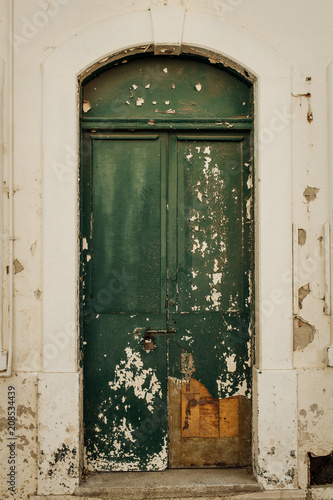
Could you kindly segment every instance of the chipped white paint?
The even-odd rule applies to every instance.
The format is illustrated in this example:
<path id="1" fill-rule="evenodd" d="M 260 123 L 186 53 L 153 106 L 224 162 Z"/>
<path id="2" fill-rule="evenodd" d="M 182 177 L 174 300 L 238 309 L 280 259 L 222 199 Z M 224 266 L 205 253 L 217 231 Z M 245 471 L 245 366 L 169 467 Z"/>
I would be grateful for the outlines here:
<path id="1" fill-rule="evenodd" d="M 221 283 L 222 279 L 222 273 L 220 273 L 214 272 L 212 275 L 213 284 L 215 285 L 219 283 Z"/>
<path id="2" fill-rule="evenodd" d="M 236 370 L 237 365 L 236 360 L 236 355 L 234 354 L 231 355 L 226 357 L 227 368 L 229 372 L 235 372 Z"/>
<path id="3" fill-rule="evenodd" d="M 86 237 L 84 237 L 82 241 L 82 250 L 88 250 L 88 245 Z"/>
<path id="4" fill-rule="evenodd" d="M 195 87 L 197 91 L 201 91 L 202 87 L 203 86 L 199 83 L 195 85 Z"/>
<path id="5" fill-rule="evenodd" d="M 92 107 L 89 101 L 88 100 L 84 100 L 82 104 L 82 108 L 84 113 L 87 113 L 91 108 Z"/>
<path id="6" fill-rule="evenodd" d="M 129 346 L 125 350 L 126 359 L 121 360 L 119 364 L 115 367 L 114 381 L 109 381 L 109 386 L 112 391 L 116 391 L 122 387 L 128 390 L 132 388 L 137 398 L 146 400 L 148 409 L 152 414 L 154 409 L 153 404 L 156 397 L 162 398 L 162 392 L 161 385 L 157 378 L 153 368 L 143 369 L 143 364 L 140 352 L 134 352 Z"/>
<path id="7" fill-rule="evenodd" d="M 203 195 L 197 188 L 196 193 L 197 191 L 197 197 L 200 202 L 202 202 Z"/>
<path id="8" fill-rule="evenodd" d="M 164 439 L 164 443 L 162 448 L 160 452 L 155 454 L 150 458 L 149 463 L 149 470 L 154 470 L 159 471 L 163 470 L 167 467 L 168 459 L 168 445 L 167 436 L 165 436 Z"/>
<path id="9" fill-rule="evenodd" d="M 206 301 L 210 303 L 205 309 L 207 311 L 211 310 L 215 310 L 218 311 L 220 306 L 220 300 L 222 296 L 221 292 L 218 291 L 214 288 L 212 288 L 211 291 L 211 295 L 210 295 L 206 297 Z"/>
<path id="10" fill-rule="evenodd" d="M 163 70 L 163 72 L 168 73 L 168 69 L 166 66 Z"/>
<path id="11" fill-rule="evenodd" d="M 253 183 L 252 174 L 250 174 L 247 181 L 247 188 L 250 189 L 253 187 Z"/>
<path id="12" fill-rule="evenodd" d="M 252 199 L 252 197 L 251 196 L 246 202 L 246 216 L 248 220 L 251 220 L 252 217 L 251 216 Z"/>
<path id="13" fill-rule="evenodd" d="M 179 379 L 175 377 L 168 377 L 168 380 L 175 385 L 178 390 L 181 390 L 182 386 L 182 381 Z"/>
<path id="14" fill-rule="evenodd" d="M 137 99 L 136 102 L 136 106 L 142 106 L 142 103 L 143 105 L 145 101 L 143 101 L 145 100 L 141 97 Z"/>

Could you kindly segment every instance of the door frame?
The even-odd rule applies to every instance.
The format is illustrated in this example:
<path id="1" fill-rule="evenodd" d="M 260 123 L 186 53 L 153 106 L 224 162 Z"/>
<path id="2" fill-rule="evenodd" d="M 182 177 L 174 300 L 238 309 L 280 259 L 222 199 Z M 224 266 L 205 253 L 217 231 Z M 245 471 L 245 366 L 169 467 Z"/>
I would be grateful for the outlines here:
<path id="1" fill-rule="evenodd" d="M 180 53 L 199 54 L 228 65 L 254 81 L 256 106 L 255 139 L 256 172 L 255 187 L 257 199 L 255 207 L 256 257 L 256 364 L 253 370 L 253 469 L 259 481 L 268 488 L 294 488 L 296 480 L 293 473 L 297 468 L 297 413 L 296 371 L 292 368 L 292 254 L 291 103 L 291 69 L 287 61 L 274 49 L 245 29 L 229 24 L 218 17 L 188 12 L 182 7 L 165 6 L 108 19 L 87 27 L 55 49 L 44 61 L 42 86 L 43 126 L 43 372 L 38 375 L 40 466 L 38 481 L 38 495 L 72 493 L 79 482 L 82 468 L 82 422 L 81 373 L 78 344 L 79 334 L 79 246 L 78 177 L 79 125 L 78 108 L 80 80 L 113 59 L 150 49 L 157 53 Z M 48 475 L 49 466 L 70 438 L 72 449 L 52 476 Z M 57 391 L 59 386 L 66 387 L 64 392 Z M 66 475 L 69 465 L 72 472 Z M 275 455 L 270 454 L 275 445 Z"/>
<path id="2" fill-rule="evenodd" d="M 99 336 L 95 329 L 102 319 L 100 317 L 96 323 L 94 323 L 94 318 L 96 313 L 98 318 L 103 312 L 103 306 L 101 309 L 100 307 L 103 303 L 103 299 L 99 305 L 98 293 L 93 293 L 93 287 L 91 282 L 92 276 L 95 276 L 92 270 L 91 265 L 93 261 L 92 253 L 94 253 L 94 237 L 93 235 L 94 231 L 91 223 L 93 210 L 91 205 L 95 203 L 92 200 L 92 193 L 95 190 L 91 187 L 95 185 L 94 177 L 94 173 L 98 173 L 94 170 L 93 153 L 94 148 L 93 144 L 110 141 L 112 142 L 112 140 L 119 141 L 123 144 L 127 144 L 125 143 L 135 141 L 136 143 L 141 140 L 148 140 L 151 142 L 155 142 L 155 140 L 161 141 L 160 150 L 164 154 L 161 154 L 161 177 L 164 181 L 161 181 L 161 189 L 163 185 L 163 189 L 161 191 L 161 199 L 163 204 L 164 212 L 161 209 L 161 233 L 163 232 L 165 238 L 161 237 L 161 243 L 163 240 L 163 246 L 165 253 L 164 257 L 161 262 L 163 261 L 162 267 L 163 271 L 161 273 L 161 281 L 164 281 L 162 277 L 167 275 L 167 266 L 166 261 L 168 260 L 169 264 L 176 265 L 176 260 L 179 264 L 178 256 L 179 258 L 179 254 L 175 245 L 174 249 L 177 251 L 174 253 L 170 250 L 170 241 L 178 241 L 179 245 L 181 231 L 179 228 L 179 222 L 181 219 L 181 217 L 176 215 L 178 213 L 178 208 L 183 205 L 184 201 L 178 198 L 179 195 L 178 186 L 184 186 L 184 178 L 181 182 L 180 178 L 180 174 L 181 170 L 177 163 L 178 159 L 177 152 L 177 143 L 183 143 L 187 141 L 193 141 L 197 145 L 201 145 L 199 144 L 208 141 L 217 141 L 221 144 L 229 144 L 234 143 L 242 144 L 240 156 L 239 165 L 244 165 L 243 170 L 239 179 L 240 195 L 242 199 L 241 210 L 243 216 L 242 231 L 243 237 L 246 243 L 242 245 L 243 247 L 243 256 L 244 258 L 243 263 L 247 262 L 245 268 L 248 272 L 249 281 L 249 285 L 247 277 L 246 280 L 248 288 L 248 298 L 253 300 L 247 312 L 248 316 L 248 323 L 245 328 L 244 324 L 238 323 L 239 327 L 239 331 L 240 335 L 239 340 L 242 339 L 244 349 L 245 349 L 247 357 L 245 363 L 249 362 L 249 372 L 246 378 L 251 395 L 252 391 L 252 375 L 251 370 L 253 361 L 252 350 L 252 346 L 254 339 L 255 334 L 253 320 L 254 322 L 254 306 L 255 302 L 254 293 L 250 291 L 253 289 L 253 268 L 254 268 L 252 260 L 254 244 L 253 239 L 253 229 L 254 225 L 253 216 L 253 206 L 249 207 L 247 201 L 250 191 L 251 193 L 251 200 L 254 195 L 253 191 L 252 186 L 249 186 L 248 181 L 246 183 L 246 179 L 251 179 L 253 176 L 253 162 L 252 158 L 253 154 L 252 142 L 253 130 L 253 123 L 248 119 L 242 121 L 242 119 L 238 117 L 238 121 L 234 124 L 235 128 L 230 128 L 226 125 L 219 125 L 219 129 L 214 123 L 215 119 L 211 119 L 212 124 L 205 121 L 201 122 L 199 117 L 195 122 L 194 126 L 189 120 L 185 120 L 183 117 L 180 122 L 175 119 L 171 126 L 169 120 L 165 123 L 160 123 L 152 129 L 151 126 L 147 126 L 144 119 L 141 117 L 140 123 L 138 125 L 138 118 L 133 119 L 126 124 L 126 128 L 122 123 L 118 124 L 116 119 L 112 120 L 112 116 L 110 113 L 110 119 L 107 120 L 107 125 L 105 122 L 105 117 L 104 112 L 100 114 L 104 117 L 99 119 L 95 117 L 95 118 L 89 119 L 94 121 L 92 125 L 90 120 L 85 121 L 84 116 L 82 116 L 81 129 L 81 156 L 80 179 L 80 206 L 81 208 L 80 213 L 82 222 L 81 233 L 82 234 L 81 241 L 85 241 L 87 244 L 84 245 L 85 249 L 84 248 L 81 254 L 81 270 L 82 282 L 80 281 L 81 285 L 82 283 L 81 290 L 82 302 L 84 309 L 85 313 L 81 318 L 81 338 L 80 338 L 83 360 L 82 362 L 83 366 L 84 377 L 83 384 L 86 388 L 88 384 L 90 388 L 87 394 L 84 390 L 83 399 L 84 406 L 86 409 L 84 396 L 88 397 L 88 401 L 90 397 L 94 397 L 95 389 L 96 379 L 94 378 L 96 375 L 95 371 L 99 369 L 103 370 L 102 365 L 95 362 L 93 366 L 90 358 L 90 364 L 85 365 L 87 362 L 83 353 L 85 350 L 84 341 L 87 340 L 88 345 L 92 346 L 91 341 L 96 338 L 95 335 Z M 227 436 L 221 435 L 221 438 L 226 438 L 227 445 L 230 449 L 232 446 L 233 453 L 228 452 L 226 455 L 227 456 L 234 454 L 233 459 L 229 458 L 229 467 L 246 466 L 249 464 L 249 458 L 251 455 L 251 449 L 250 436 L 251 428 L 243 425 L 244 426 L 240 426 L 240 433 L 236 436 Z M 97 438 L 96 442 L 92 441 L 91 435 L 95 432 L 90 430 L 87 434 L 91 436 L 87 439 L 91 443 L 89 447 L 91 452 L 86 456 L 90 458 L 89 467 L 87 463 L 87 469 L 91 470 L 98 466 L 98 463 L 100 467 L 100 471 L 104 471 L 108 470 L 107 467 L 110 467 L 111 472 L 111 463 L 113 463 L 114 470 L 126 470 L 126 469 L 117 469 L 117 467 L 120 463 L 113 460 L 110 455 L 110 461 L 108 466 L 107 464 L 107 460 L 105 457 L 105 448 L 102 453 L 103 443 L 104 439 L 98 441 L 98 432 L 95 438 Z M 170 458 L 171 448 L 171 436 L 172 434 L 174 447 L 177 448 L 177 443 L 179 438 L 179 446 L 181 440 L 184 446 L 181 435 L 176 438 L 177 432 L 177 427 L 175 424 L 171 430 L 170 425 L 170 409 L 169 405 L 170 401 L 169 396 L 170 398 L 170 376 L 173 378 L 175 375 L 168 375 L 168 383 L 169 389 L 165 395 L 167 402 L 168 413 L 165 424 L 169 423 L 167 435 L 169 443 L 167 447 L 168 453 L 168 464 L 167 468 L 181 468 L 178 462 L 177 465 L 173 465 L 178 461 Z M 170 284 L 172 288 L 175 285 L 174 280 L 166 279 L 164 285 L 166 288 L 161 293 L 160 315 L 164 312 L 166 298 L 169 293 L 170 295 Z M 84 414 L 83 419 L 85 423 L 89 422 L 89 427 L 93 428 L 95 423 L 99 428 L 101 425 L 101 421 L 99 416 L 97 419 L 97 414 L 99 414 L 100 410 L 97 411 L 95 418 L 95 420 L 91 420 L 91 414 L 94 414 L 94 410 L 90 408 L 91 402 L 89 406 L 86 410 L 86 417 Z M 250 418 L 251 409 L 251 396 L 246 396 L 249 406 L 246 415 L 250 417 L 243 420 L 249 422 Z M 92 302 L 97 306 L 94 314 L 94 307 L 89 301 L 89 305 L 85 304 L 85 298 L 91 294 L 89 293 L 93 294 Z M 151 422 L 155 422 L 155 426 L 153 425 L 151 429 L 152 433 L 156 428 L 156 423 L 158 419 L 155 414 L 151 414 L 149 421 Z M 241 311 L 246 314 L 243 308 L 246 304 L 247 300 L 243 298 L 242 302 L 243 306 L 240 306 L 239 315 L 239 322 L 241 317 Z M 248 345 L 243 337 L 244 332 L 249 334 L 248 340 L 251 344 L 250 350 L 247 346 Z M 175 269 L 171 270 L 168 266 L 168 274 L 175 274 L 175 277 L 178 273 Z M 188 453 L 191 457 L 191 445 L 186 447 L 186 451 L 185 455 Z M 245 412 L 244 399 L 241 405 L 242 410 L 242 415 L 245 416 Z M 150 359 L 148 365 L 149 367 L 154 366 L 154 359 Z M 201 464 L 196 467 L 199 469 L 203 468 L 207 468 L 210 466 Z M 221 81 L 223 81 L 223 72 L 226 71 L 222 68 L 218 68 L 221 73 Z M 165 328 L 170 326 L 172 331 L 173 321 L 165 324 Z M 144 326 L 143 319 L 141 316 L 141 320 L 137 320 L 140 322 L 134 324 Z M 98 355 L 98 351 L 95 350 L 96 346 L 94 345 L 92 349 L 95 356 Z M 93 82 L 96 80 L 92 79 L 92 86 L 98 86 L 98 75 L 95 85 Z M 136 342 L 133 344 L 131 343 L 131 348 L 139 348 Z M 133 467 L 132 459 L 130 457 L 129 460 L 128 466 Z M 108 353 L 107 358 L 109 360 L 106 365 L 110 366 L 111 359 Z M 147 63 L 149 69 L 152 63 L 151 57 Z M 186 59 L 182 58 L 182 63 L 186 69 Z M 226 395 L 223 397 L 221 397 L 221 401 L 224 401 L 224 398 L 228 398 L 232 395 Z M 143 460 L 140 464 L 140 466 L 144 466 L 144 458 L 141 454 L 140 456 Z M 85 314 L 89 317 L 88 323 L 85 324 Z M 220 441 L 220 446 L 219 450 L 224 452 L 223 450 L 222 441 Z M 243 443 L 239 447 L 235 444 L 239 440 Z M 147 60 L 139 58 L 140 64 L 144 63 Z M 172 298 L 176 294 L 175 289 L 173 289 L 171 296 Z M 218 443 L 211 442 L 211 446 L 217 446 L 218 449 Z M 111 68 L 107 68 L 111 70 L 111 76 L 114 67 L 116 69 L 117 64 Z M 92 384 L 86 381 L 92 376 L 91 380 L 94 382 Z M 209 437 L 209 442 L 211 437 L 220 439 L 220 437 L 214 435 Z M 219 463 L 223 462 L 225 458 L 219 457 Z M 159 328 L 161 328 L 164 323 L 160 321 L 156 324 L 160 324 Z M 110 311 L 105 310 L 104 313 L 106 315 L 111 314 Z M 167 356 L 171 361 L 171 355 L 169 350 Z M 133 75 L 133 81 L 139 83 L 137 79 Z M 176 399 L 181 398 L 181 395 L 175 394 Z M 176 339 L 176 345 L 180 340 L 181 336 Z M 101 289 L 105 290 L 106 284 L 105 282 Z M 84 369 L 88 367 L 89 375 L 87 376 L 86 370 Z M 133 316 L 138 316 L 141 314 L 139 313 L 134 314 L 132 310 Z M 121 468 L 125 466 L 125 461 L 121 464 Z M 152 311 L 151 313 L 145 313 L 151 318 Z M 228 171 L 224 172 L 229 180 L 228 175 Z M 191 440 L 190 440 L 185 439 L 188 445 Z M 94 327 L 90 327 L 93 322 L 96 326 Z M 172 311 L 174 312 L 170 312 L 170 317 L 176 311 Z M 169 223 L 167 223 L 167 212 L 168 214 Z M 129 340 L 128 344 L 134 341 L 127 338 Z M 235 80 L 233 84 L 237 85 L 237 80 Z M 125 150 L 128 150 L 129 146 L 125 146 Z M 108 82 L 112 82 L 111 78 L 109 77 Z M 161 433 L 157 434 L 157 438 L 160 437 Z M 251 220 L 247 222 L 247 216 Z M 172 259 L 170 259 L 170 255 L 174 255 Z M 180 416 L 176 413 L 176 419 Z M 191 461 L 191 467 L 194 467 L 193 463 Z M 251 94 L 251 90 L 249 90 L 249 97 Z M 245 277 L 243 270 L 243 281 Z M 237 335 L 237 331 L 235 329 L 234 333 Z M 94 222 L 98 220 L 94 217 Z M 144 328 L 140 328 L 138 330 L 144 330 Z M 160 377 L 158 382 L 162 382 Z M 167 190 L 168 192 L 170 197 L 167 196 Z M 103 297 L 106 302 L 105 294 Z M 138 427 L 142 428 L 141 423 Z M 166 206 L 169 206 L 168 210 L 167 211 Z M 129 318 L 128 320 L 129 324 L 131 321 Z M 135 327 L 132 323 L 132 329 Z M 141 360 L 144 362 L 147 360 L 143 359 Z M 135 455 L 134 458 L 140 458 Z M 176 333 L 177 328 L 173 331 Z M 177 80 L 173 80 L 177 84 Z M 188 125 L 184 125 L 185 121 Z M 180 192 L 182 192 L 182 188 L 180 188 Z M 170 237 L 172 233 L 174 237 Z M 178 237 L 174 236 L 178 233 Z M 196 351 L 196 355 L 198 355 L 198 351 Z M 95 443 L 99 442 L 99 446 Z M 191 59 L 188 59 L 190 64 Z M 204 62 L 200 61 L 201 65 Z M 161 432 L 164 428 L 161 427 Z M 168 427 L 165 427 L 166 432 Z M 140 440 L 140 435 L 137 439 Z M 237 439 L 232 440 L 232 437 Z M 197 453 L 197 447 L 196 450 L 195 456 Z M 108 378 L 103 380 L 110 380 Z M 191 435 L 186 437 L 193 437 Z M 223 315 L 222 311 L 219 312 Z M 205 315 L 206 311 L 202 314 Z M 159 376 L 162 377 L 160 372 Z M 129 468 L 128 471 L 133 469 Z M 128 68 L 129 70 L 130 66 L 129 64 Z M 97 97 L 98 99 L 99 95 L 98 93 Z M 171 193 L 175 193 L 172 196 Z M 96 207 L 94 213 L 94 215 L 96 211 Z M 86 326 L 87 330 L 84 330 Z M 90 331 L 90 334 L 86 333 Z M 168 374 L 169 372 L 168 368 L 167 370 Z M 182 378 L 179 379 L 179 383 Z M 175 404 L 172 406 L 175 408 Z M 140 418 L 146 418 L 145 416 Z M 181 428 L 179 427 L 179 433 Z M 245 460 L 244 457 L 248 457 Z M 239 384 L 241 383 L 238 379 Z M 146 469 L 149 470 L 154 470 L 152 469 Z M 238 173 L 240 171 L 237 169 Z M 176 254 L 177 252 L 177 257 L 176 259 Z M 103 270 L 105 267 L 103 265 Z M 169 319 L 169 314 L 167 316 Z M 238 356 L 239 351 L 237 351 Z M 111 437 L 112 432 L 110 432 Z M 236 452 L 238 449 L 238 454 Z M 232 464 L 232 459 L 234 461 Z M 111 122 L 111 125 L 108 124 Z M 90 290 L 90 293 L 87 291 Z M 142 356 L 145 358 L 145 355 Z M 155 371 L 156 364 L 154 369 Z M 133 421 L 130 422 L 133 424 Z M 185 458 L 188 460 L 188 457 Z M 183 466 L 186 468 L 186 465 Z M 133 321 L 137 321 L 136 319 Z M 216 398 L 217 396 L 213 396 Z M 176 425 L 180 425 L 180 423 Z M 162 415 L 161 420 L 162 422 Z M 223 166 L 222 169 L 223 172 Z M 89 359 L 89 353 L 88 356 Z M 105 392 L 104 395 L 105 398 Z M 98 396 L 97 399 L 98 402 Z M 179 402 L 180 405 L 180 399 Z M 147 445 L 148 448 L 148 442 Z"/>

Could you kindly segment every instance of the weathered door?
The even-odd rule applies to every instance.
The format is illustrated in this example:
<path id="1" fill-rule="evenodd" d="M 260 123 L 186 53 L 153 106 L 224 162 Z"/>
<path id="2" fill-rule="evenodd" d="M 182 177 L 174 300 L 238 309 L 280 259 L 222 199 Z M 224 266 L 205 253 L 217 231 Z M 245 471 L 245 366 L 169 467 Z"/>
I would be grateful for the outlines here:
<path id="1" fill-rule="evenodd" d="M 170 212 L 168 259 L 169 280 L 168 285 L 169 311 L 169 323 L 177 328 L 177 333 L 169 339 L 169 414 L 170 464 L 174 467 L 243 465 L 249 462 L 250 440 L 250 347 L 249 338 L 250 308 L 250 283 L 251 211 L 248 200 L 251 179 L 248 166 L 249 135 L 242 133 L 217 134 L 197 132 L 176 134 L 170 137 L 170 161 L 171 183 L 176 177 L 174 189 L 170 186 L 169 208 Z"/>
<path id="2" fill-rule="evenodd" d="M 238 130 L 230 130 L 230 124 L 219 127 L 222 122 L 207 125 L 207 119 L 193 131 L 189 102 L 204 86 L 193 85 L 194 95 L 189 95 L 187 80 L 191 74 L 205 71 L 204 78 L 216 89 L 217 69 L 209 81 L 208 65 L 182 59 L 150 58 L 148 63 L 133 61 L 124 69 L 113 68 L 109 71 L 117 85 L 113 91 L 106 73 L 86 84 L 84 99 L 90 116 L 82 117 L 82 322 L 86 467 L 95 470 L 162 470 L 168 467 L 206 467 L 246 465 L 250 456 L 250 394 L 251 317 L 252 177 L 250 130 L 239 118 Z M 177 123 L 177 116 L 170 125 L 167 111 L 157 125 L 155 116 L 144 121 L 142 109 L 148 94 L 152 104 L 161 98 L 161 88 L 177 89 L 181 89 L 171 114 L 185 113 L 191 120 L 170 131 Z M 250 110 L 249 89 L 227 73 L 228 87 L 236 80 L 237 108 Z M 111 129 L 111 106 L 116 119 L 120 101 L 130 106 L 134 91 L 141 87 L 143 92 L 136 97 L 135 114 L 119 118 Z M 230 94 L 224 81 L 223 97 L 230 109 Z"/>

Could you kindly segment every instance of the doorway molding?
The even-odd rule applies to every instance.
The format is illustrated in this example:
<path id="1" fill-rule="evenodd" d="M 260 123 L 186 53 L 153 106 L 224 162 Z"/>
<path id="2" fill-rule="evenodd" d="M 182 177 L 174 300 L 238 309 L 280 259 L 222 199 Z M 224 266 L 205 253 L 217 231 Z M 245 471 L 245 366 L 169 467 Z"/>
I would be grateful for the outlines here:
<path id="1" fill-rule="evenodd" d="M 273 48 L 244 29 L 230 24 L 218 17 L 188 12 L 182 7 L 165 6 L 108 19 L 85 28 L 53 51 L 42 63 L 43 85 L 42 101 L 43 200 L 43 372 L 39 374 L 39 441 L 40 445 L 38 495 L 59 495 L 72 493 L 79 482 L 82 463 L 82 425 L 81 374 L 79 355 L 79 237 L 78 184 L 79 162 L 79 89 L 82 78 L 112 59 L 153 48 L 156 53 L 193 53 L 220 60 L 249 75 L 254 80 L 256 109 L 255 131 L 256 199 L 255 211 L 256 231 L 256 358 L 253 370 L 253 467 L 259 481 L 267 488 L 295 488 L 297 464 L 296 371 L 292 369 L 292 249 L 291 92 L 291 71 L 289 63 Z M 55 457 L 59 450 L 65 451 L 63 460 L 54 465 Z"/>

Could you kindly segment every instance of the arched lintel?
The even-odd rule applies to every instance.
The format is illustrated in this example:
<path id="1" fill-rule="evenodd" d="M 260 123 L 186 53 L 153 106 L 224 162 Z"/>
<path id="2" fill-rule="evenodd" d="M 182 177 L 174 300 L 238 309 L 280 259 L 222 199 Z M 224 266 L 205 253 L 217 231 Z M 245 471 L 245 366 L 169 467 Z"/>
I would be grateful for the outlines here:
<path id="1" fill-rule="evenodd" d="M 116 64 L 124 59 L 147 54 L 151 54 L 160 55 L 197 56 L 210 64 L 219 66 L 229 70 L 240 77 L 241 79 L 254 84 L 257 80 L 257 76 L 240 64 L 223 54 L 217 52 L 213 50 L 209 50 L 198 47 L 187 45 L 182 45 L 181 51 L 172 54 L 164 52 L 160 54 L 156 52 L 154 44 L 145 45 L 139 44 L 139 45 L 119 51 L 102 58 L 87 68 L 84 69 L 77 77 L 79 86 L 93 75 L 97 74 L 101 71 L 113 64 Z"/>

